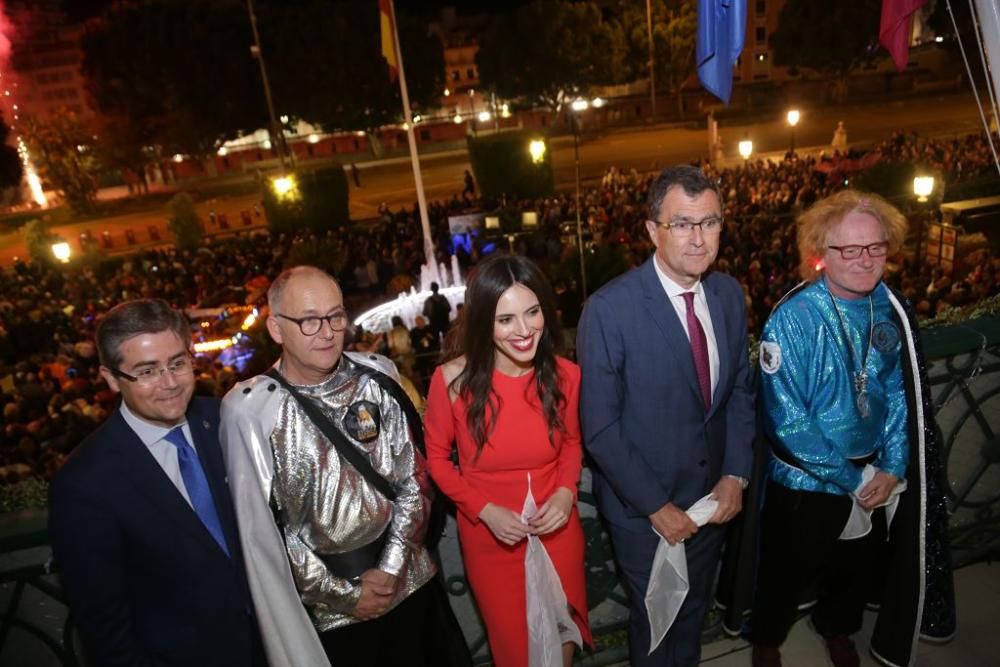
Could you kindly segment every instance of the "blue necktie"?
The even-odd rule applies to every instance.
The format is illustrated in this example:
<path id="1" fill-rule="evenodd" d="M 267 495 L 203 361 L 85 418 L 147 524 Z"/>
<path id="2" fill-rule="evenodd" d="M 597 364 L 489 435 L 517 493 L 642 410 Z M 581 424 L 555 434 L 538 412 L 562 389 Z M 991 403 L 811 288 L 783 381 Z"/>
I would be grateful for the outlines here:
<path id="1" fill-rule="evenodd" d="M 186 438 L 180 425 L 168 432 L 164 439 L 177 447 L 180 472 L 191 503 L 194 510 L 206 528 L 228 557 L 229 553 L 207 479 L 197 454 Z"/>

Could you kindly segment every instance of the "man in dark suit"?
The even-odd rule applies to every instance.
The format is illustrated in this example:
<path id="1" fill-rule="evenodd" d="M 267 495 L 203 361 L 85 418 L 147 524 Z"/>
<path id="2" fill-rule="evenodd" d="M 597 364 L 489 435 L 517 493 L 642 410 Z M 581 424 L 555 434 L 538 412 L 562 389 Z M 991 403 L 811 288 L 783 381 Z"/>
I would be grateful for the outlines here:
<path id="1" fill-rule="evenodd" d="M 190 350 L 190 325 L 163 300 L 137 300 L 118 305 L 107 314 L 96 331 L 103 378 L 124 400 L 105 423 L 79 446 L 51 484 L 49 530 L 55 559 L 62 576 L 66 596 L 89 658 L 87 665 L 253 666 L 266 664 L 245 574 L 243 556 L 218 441 L 219 400 L 192 397 L 195 381 Z"/>
<path id="2" fill-rule="evenodd" d="M 628 582 L 631 603 L 630 654 L 631 665 L 692 666 L 699 662 L 701 625 L 708 606 L 724 535 L 723 525 L 739 513 L 751 465 L 751 444 L 754 431 L 753 397 L 748 367 L 746 313 L 743 293 L 737 281 L 726 275 L 707 272 L 717 254 L 722 226 L 721 198 L 714 184 L 693 166 L 668 167 L 654 181 L 649 192 L 647 230 L 657 251 L 647 262 L 603 287 L 586 304 L 578 332 L 578 354 L 582 371 L 580 410 L 585 444 L 597 465 L 593 485 L 602 514 L 608 522 L 617 560 Z M 690 590 L 668 634 L 650 656 L 650 628 L 644 600 L 659 535 L 672 544 L 685 542 Z M 684 511 L 710 492 L 718 502 L 718 509 L 701 530 Z"/>

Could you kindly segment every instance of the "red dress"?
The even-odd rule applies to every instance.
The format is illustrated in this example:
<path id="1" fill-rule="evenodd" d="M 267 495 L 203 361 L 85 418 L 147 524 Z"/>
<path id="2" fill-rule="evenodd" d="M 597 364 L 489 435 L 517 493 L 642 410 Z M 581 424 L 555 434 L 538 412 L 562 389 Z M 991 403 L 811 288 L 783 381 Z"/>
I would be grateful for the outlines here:
<path id="1" fill-rule="evenodd" d="M 498 667 L 525 667 L 528 662 L 528 645 L 524 563 L 527 539 L 510 547 L 500 542 L 477 516 L 489 501 L 521 514 L 531 474 L 531 491 L 539 508 L 562 485 L 573 491 L 574 507 L 568 524 L 541 539 L 555 567 L 585 644 L 593 645 L 588 622 L 584 573 L 584 536 L 575 504 L 582 461 L 578 409 L 580 370 L 576 364 L 558 357 L 559 385 L 567 400 L 562 414 L 567 434 L 555 433 L 555 447 L 549 442 L 548 429 L 534 385 L 534 372 L 514 378 L 494 370 L 493 387 L 501 402 L 496 424 L 477 460 L 475 443 L 466 424 L 466 401 L 460 397 L 452 403 L 440 366 L 431 381 L 425 417 L 426 444 L 429 472 L 442 491 L 456 503 L 458 511 L 458 529 L 467 578 L 485 623 L 494 664 Z M 450 458 L 453 442 L 457 442 L 459 469 L 454 466 Z"/>

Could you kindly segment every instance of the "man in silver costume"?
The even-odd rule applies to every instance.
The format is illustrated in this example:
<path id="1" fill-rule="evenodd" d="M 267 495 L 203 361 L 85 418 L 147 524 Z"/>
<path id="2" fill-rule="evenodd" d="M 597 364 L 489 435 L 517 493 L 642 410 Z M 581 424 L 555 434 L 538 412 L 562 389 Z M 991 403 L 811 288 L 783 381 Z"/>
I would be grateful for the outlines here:
<path id="1" fill-rule="evenodd" d="M 430 584 L 437 570 L 423 543 L 429 509 L 425 464 L 398 403 L 369 375 L 372 368 L 398 379 L 394 365 L 384 356 L 343 352 L 348 318 L 338 284 L 320 268 L 301 266 L 282 273 L 269 288 L 267 328 L 273 340 L 282 346 L 282 355 L 275 367 L 287 382 L 321 409 L 396 492 L 392 502 L 331 445 L 294 397 L 273 378 L 262 374 L 235 386 L 224 399 L 221 438 L 243 546 L 248 556 L 248 576 L 271 667 L 310 665 L 422 665 L 429 612 Z M 373 551 L 367 569 L 352 578 L 334 573 L 335 563 Z"/>
<path id="2" fill-rule="evenodd" d="M 946 520 L 941 470 L 916 327 L 904 303 L 882 281 L 887 259 L 901 249 L 907 222 L 898 210 L 878 196 L 847 190 L 818 202 L 798 220 L 798 242 L 805 281 L 785 297 L 771 315 L 762 333 L 760 364 L 761 425 L 771 448 L 760 533 L 760 562 L 752 618 L 753 664 L 757 667 L 781 666 L 779 649 L 804 602 L 816 601 L 811 613 L 814 628 L 823 637 L 834 667 L 856 667 L 861 661 L 850 636 L 860 630 L 866 602 L 880 607 L 869 651 L 881 665 L 912 665 L 918 636 L 954 632 L 953 592 L 946 554 Z"/>

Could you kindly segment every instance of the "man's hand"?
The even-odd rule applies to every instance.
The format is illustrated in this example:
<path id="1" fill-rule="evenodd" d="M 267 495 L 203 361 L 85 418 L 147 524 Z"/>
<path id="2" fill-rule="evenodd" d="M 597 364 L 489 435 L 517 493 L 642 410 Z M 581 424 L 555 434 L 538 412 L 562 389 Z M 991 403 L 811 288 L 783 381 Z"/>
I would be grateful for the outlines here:
<path id="1" fill-rule="evenodd" d="M 657 532 L 667 540 L 670 545 L 675 545 L 693 536 L 698 530 L 697 524 L 684 512 L 671 503 L 667 503 L 653 514 L 649 518 Z"/>
<path id="2" fill-rule="evenodd" d="M 879 471 L 874 474 L 874 478 L 864 486 L 857 495 L 859 503 L 865 509 L 871 510 L 885 503 L 889 498 L 899 481 L 897 477 L 891 474 Z"/>
<path id="3" fill-rule="evenodd" d="M 529 521 L 532 532 L 537 535 L 542 535 L 553 532 L 565 525 L 568 521 L 573 508 L 573 494 L 571 490 L 565 487 L 559 487 L 553 494 L 539 509 L 538 514 Z"/>
<path id="4" fill-rule="evenodd" d="M 721 524 L 726 523 L 735 517 L 742 510 L 742 487 L 739 481 L 729 476 L 723 476 L 712 490 L 711 495 L 718 501 L 718 507 L 715 513 L 708 523 Z"/>
<path id="5" fill-rule="evenodd" d="M 392 600 L 395 591 L 397 580 L 396 576 L 377 569 L 371 569 L 364 572 L 361 576 L 361 582 L 362 592 L 354 611 L 353 615 L 362 620 L 368 620 L 383 614 L 388 608 Z"/>
<path id="6" fill-rule="evenodd" d="M 479 515 L 479 519 L 485 523 L 498 541 L 511 546 L 526 538 L 531 531 L 531 526 L 522 522 L 520 515 L 506 508 L 488 502 Z"/>

